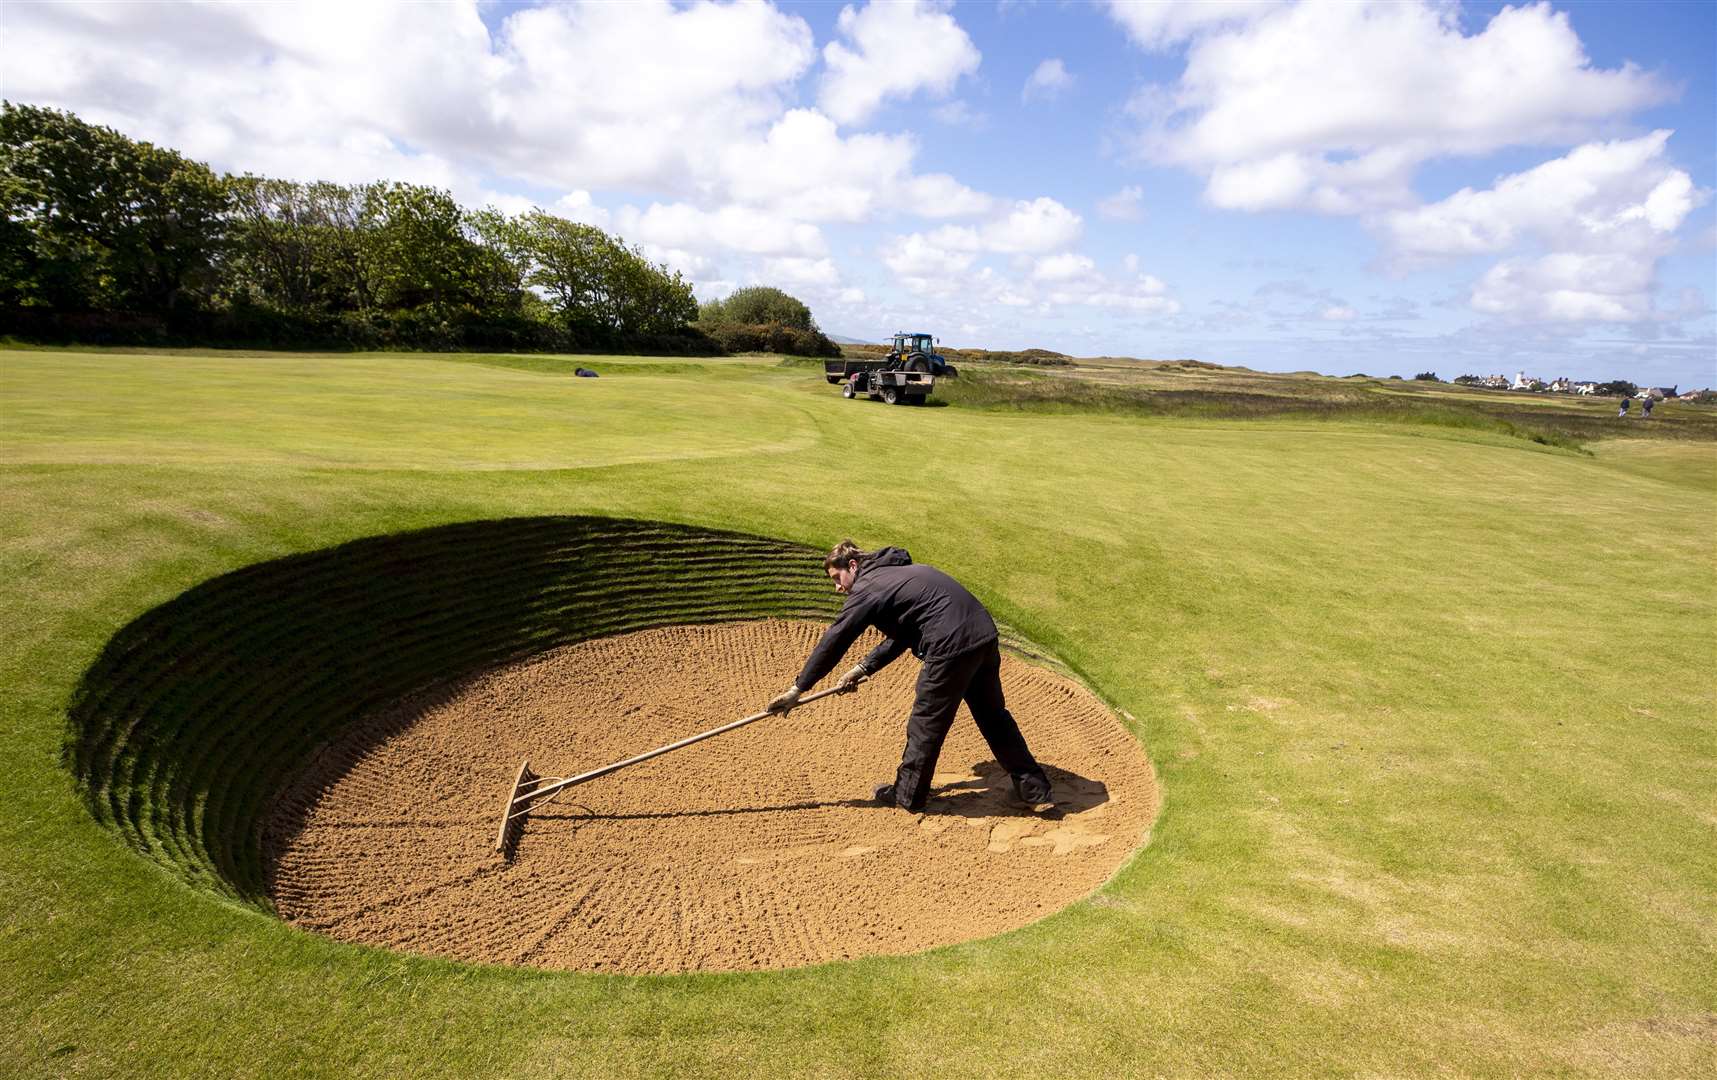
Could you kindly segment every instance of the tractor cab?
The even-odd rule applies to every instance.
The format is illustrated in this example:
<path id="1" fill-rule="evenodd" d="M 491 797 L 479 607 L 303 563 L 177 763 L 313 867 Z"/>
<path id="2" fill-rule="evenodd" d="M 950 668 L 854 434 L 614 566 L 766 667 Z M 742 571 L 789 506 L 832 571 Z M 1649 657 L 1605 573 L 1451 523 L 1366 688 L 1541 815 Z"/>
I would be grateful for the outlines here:
<path id="1" fill-rule="evenodd" d="M 935 339 L 930 333 L 898 332 L 893 337 L 892 347 L 888 359 L 888 365 L 891 369 L 923 372 L 938 376 L 953 376 L 957 373 L 935 349 Z"/>

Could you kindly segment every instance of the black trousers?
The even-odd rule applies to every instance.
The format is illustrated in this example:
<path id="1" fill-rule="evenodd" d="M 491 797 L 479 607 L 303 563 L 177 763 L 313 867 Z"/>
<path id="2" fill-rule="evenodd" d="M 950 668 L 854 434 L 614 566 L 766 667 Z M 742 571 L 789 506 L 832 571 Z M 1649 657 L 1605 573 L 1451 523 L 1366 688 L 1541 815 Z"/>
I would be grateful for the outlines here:
<path id="1" fill-rule="evenodd" d="M 995 759 L 1017 783 L 1026 776 L 1035 776 L 1047 783 L 1047 777 L 1031 753 L 1011 713 L 1007 710 L 999 675 L 1000 654 L 995 641 L 954 657 L 924 662 L 917 684 L 916 698 L 907 726 L 907 741 L 895 783 L 896 805 L 916 812 L 924 808 L 938 757 L 962 699 L 966 702 Z"/>

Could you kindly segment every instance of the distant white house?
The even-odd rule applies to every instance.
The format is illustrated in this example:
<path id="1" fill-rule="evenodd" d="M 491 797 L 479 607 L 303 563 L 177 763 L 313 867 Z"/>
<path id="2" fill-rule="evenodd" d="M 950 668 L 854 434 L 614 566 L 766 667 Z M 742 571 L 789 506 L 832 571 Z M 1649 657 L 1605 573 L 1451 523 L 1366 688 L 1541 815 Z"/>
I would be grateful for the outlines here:
<path id="1" fill-rule="evenodd" d="M 1574 389 L 1575 393 L 1581 395 L 1594 395 L 1598 394 L 1598 387 L 1596 383 L 1592 382 L 1583 382 L 1576 385 Z"/>
<path id="2" fill-rule="evenodd" d="M 1569 379 L 1565 377 L 1554 379 L 1547 387 L 1548 391 L 1558 393 L 1568 393 L 1572 391 L 1572 385 Z"/>
<path id="3" fill-rule="evenodd" d="M 1650 387 L 1641 389 L 1636 396 L 1641 399 L 1650 398 L 1657 400 L 1661 400 L 1678 397 L 1678 391 L 1676 387 Z"/>
<path id="4" fill-rule="evenodd" d="M 1535 378 L 1528 378 L 1523 371 L 1518 373 L 1509 389 L 1515 390 L 1540 391 L 1544 389 L 1545 385 L 1542 381 Z"/>
<path id="5" fill-rule="evenodd" d="M 1483 387 L 1493 389 L 1501 389 L 1505 390 L 1510 388 L 1510 382 L 1505 376 L 1498 374 L 1485 377 L 1480 383 Z"/>

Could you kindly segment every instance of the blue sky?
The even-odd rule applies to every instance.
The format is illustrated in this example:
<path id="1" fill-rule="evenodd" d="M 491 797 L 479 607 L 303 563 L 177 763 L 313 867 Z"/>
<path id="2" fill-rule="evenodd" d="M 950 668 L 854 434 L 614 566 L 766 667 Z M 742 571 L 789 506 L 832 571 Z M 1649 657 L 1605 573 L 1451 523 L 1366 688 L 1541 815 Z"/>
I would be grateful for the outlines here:
<path id="1" fill-rule="evenodd" d="M 438 184 L 469 204 L 544 208 L 602 226 L 687 274 L 705 299 L 747 284 L 775 284 L 807 300 L 826 331 L 873 340 L 902 327 L 935 331 L 946 344 L 1217 361 L 1262 369 L 1383 374 L 1527 373 L 1693 386 L 1717 385 L 1717 85 L 1717 3 L 1468 5 L 1417 2 L 995 3 L 637 3 L 627 4 L 0 4 L 0 90 L 8 99 L 62 107 L 233 171 L 350 182 L 383 178 Z"/>

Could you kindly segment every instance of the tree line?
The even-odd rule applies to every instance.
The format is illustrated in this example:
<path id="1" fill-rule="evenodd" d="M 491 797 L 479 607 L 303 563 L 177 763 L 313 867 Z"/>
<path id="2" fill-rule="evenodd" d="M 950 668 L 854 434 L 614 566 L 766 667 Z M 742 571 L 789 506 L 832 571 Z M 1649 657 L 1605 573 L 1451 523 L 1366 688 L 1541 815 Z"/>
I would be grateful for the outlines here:
<path id="1" fill-rule="evenodd" d="M 0 332 L 37 340 L 356 347 L 479 348 L 717 353 L 724 335 L 707 333 L 689 281 L 599 228 L 537 210 L 519 215 L 463 208 L 443 189 L 398 182 L 341 184 L 217 174 L 204 164 L 57 110 L 3 102 L 0 110 Z M 820 332 L 792 343 L 818 346 L 810 352 L 835 349 Z"/>

